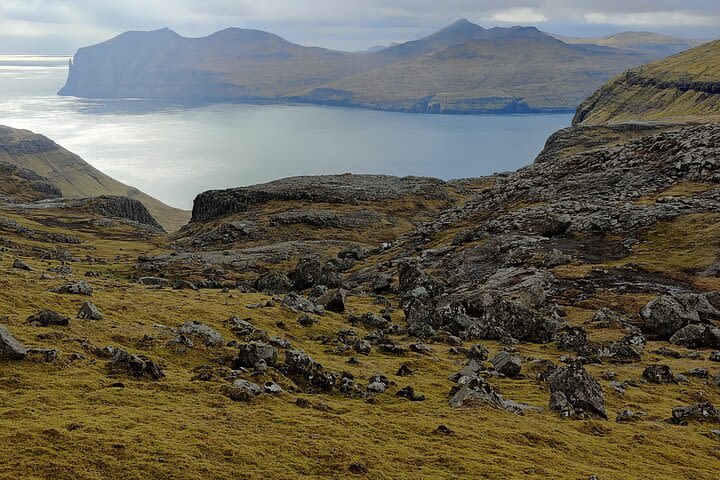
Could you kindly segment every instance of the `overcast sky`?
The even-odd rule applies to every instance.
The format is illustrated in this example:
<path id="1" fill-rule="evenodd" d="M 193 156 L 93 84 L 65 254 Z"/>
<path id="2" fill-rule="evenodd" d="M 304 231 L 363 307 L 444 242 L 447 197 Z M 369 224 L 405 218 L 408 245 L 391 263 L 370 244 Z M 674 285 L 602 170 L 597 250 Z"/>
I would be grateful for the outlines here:
<path id="1" fill-rule="evenodd" d="M 0 53 L 73 53 L 80 47 L 100 42 L 128 30 L 151 30 L 167 26 L 185 36 L 203 36 L 230 26 L 261 29 L 276 33 L 296 43 L 348 50 L 363 50 L 371 46 L 419 38 L 463 17 L 484 26 L 534 25 L 545 31 L 573 36 L 596 36 L 628 30 L 654 31 L 673 35 L 706 38 L 720 38 L 720 0 L 324 0 L 0 0 Z"/>

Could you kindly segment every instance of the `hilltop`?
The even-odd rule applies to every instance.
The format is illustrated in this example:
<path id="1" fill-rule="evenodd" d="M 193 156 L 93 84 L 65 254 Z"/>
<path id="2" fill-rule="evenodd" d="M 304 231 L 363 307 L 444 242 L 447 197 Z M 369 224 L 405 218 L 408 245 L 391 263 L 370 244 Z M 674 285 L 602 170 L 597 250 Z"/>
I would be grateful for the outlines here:
<path id="1" fill-rule="evenodd" d="M 483 28 L 464 18 L 426 37 L 392 46 L 351 53 L 297 45 L 268 32 L 230 28 L 202 38 L 186 38 L 168 29 L 146 32 L 129 32 L 97 45 L 81 48 L 74 57 L 67 82 L 58 94 L 90 98 L 160 98 L 187 101 L 248 101 L 299 102 L 427 113 L 474 113 L 563 110 L 574 109 L 579 102 L 608 79 L 626 69 L 660 57 L 658 52 L 642 49 L 601 47 L 596 45 L 570 45 L 530 27 Z"/>
<path id="2" fill-rule="evenodd" d="M 707 122 L 720 120 L 720 41 L 707 43 L 680 54 L 627 71 L 602 87 L 580 105 L 573 123 L 592 124 L 637 121 Z"/>
<path id="3" fill-rule="evenodd" d="M 625 31 L 597 38 L 569 37 L 558 35 L 552 35 L 568 44 L 575 44 L 596 45 L 613 48 L 630 50 L 643 53 L 661 58 L 683 52 L 704 43 L 702 40 L 681 38 L 649 32 L 645 32 Z"/>
<path id="4" fill-rule="evenodd" d="M 0 163 L 20 169 L 24 172 L 23 177 L 30 177 L 30 181 L 43 184 L 41 190 L 51 192 L 53 197 L 61 197 L 78 198 L 104 195 L 122 196 L 141 201 L 168 231 L 176 231 L 189 220 L 189 213 L 166 205 L 135 188 L 123 184 L 102 173 L 74 154 L 68 151 L 46 137 L 29 131 L 0 126 Z M 31 194 L 21 198 L 26 199 L 38 199 L 48 196 Z M 8 192 L 14 191 L 7 184 Z"/>

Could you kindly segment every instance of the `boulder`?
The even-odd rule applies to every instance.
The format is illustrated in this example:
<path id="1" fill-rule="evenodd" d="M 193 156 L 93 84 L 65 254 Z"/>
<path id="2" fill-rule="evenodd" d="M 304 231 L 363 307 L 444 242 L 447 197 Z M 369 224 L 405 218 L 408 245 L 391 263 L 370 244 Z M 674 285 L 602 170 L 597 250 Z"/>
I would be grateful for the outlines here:
<path id="1" fill-rule="evenodd" d="M 134 355 L 122 349 L 113 349 L 113 357 L 107 362 L 107 367 L 110 374 L 126 374 L 138 378 L 147 377 L 153 380 L 159 380 L 165 377 L 165 375 L 161 368 L 153 361 L 149 358 L 143 355 Z"/>
<path id="2" fill-rule="evenodd" d="M 157 277 L 141 277 L 138 281 L 139 284 L 147 286 L 164 287 L 170 284 L 168 279 Z"/>
<path id="3" fill-rule="evenodd" d="M 300 350 L 287 350 L 284 364 L 279 367 L 283 373 L 291 379 L 302 388 L 311 391 L 319 391 L 330 392 L 336 383 L 337 375 L 331 372 L 326 372 L 321 364 Z"/>
<path id="4" fill-rule="evenodd" d="M 534 408 L 527 405 L 522 404 L 506 399 L 494 389 L 486 380 L 481 377 L 465 377 L 464 380 L 454 392 L 452 392 L 452 396 L 448 403 L 452 407 L 456 408 L 471 407 L 478 405 L 485 405 L 515 413 L 521 414 L 528 410 L 534 410 Z"/>
<path id="5" fill-rule="evenodd" d="M 53 293 L 64 294 L 82 295 L 87 296 L 91 296 L 94 290 L 87 283 L 83 281 L 78 282 L 72 282 L 58 287 L 51 290 Z"/>
<path id="6" fill-rule="evenodd" d="M 289 278 L 293 283 L 295 290 L 300 291 L 305 290 L 313 286 L 321 277 L 323 273 L 323 269 L 321 263 L 316 259 L 301 259 L 294 270 L 289 276 Z"/>
<path id="7" fill-rule="evenodd" d="M 621 423 L 626 423 L 635 422 L 644 419 L 646 414 L 643 412 L 637 412 L 627 409 L 622 411 L 618 414 L 616 418 L 616 422 Z"/>
<path id="8" fill-rule="evenodd" d="M 666 340 L 687 325 L 699 323 L 711 323 L 713 319 L 720 318 L 720 312 L 710 303 L 705 295 L 697 294 L 678 294 L 661 296 L 651 301 L 642 309 L 641 314 L 645 322 L 644 327 L 645 332 L 659 339 Z"/>
<path id="9" fill-rule="evenodd" d="M 468 349 L 467 353 L 467 357 L 471 359 L 479 361 L 483 361 L 487 360 L 489 354 L 489 350 L 483 345 L 479 344 L 474 344 Z"/>
<path id="10" fill-rule="evenodd" d="M 77 315 L 77 319 L 101 320 L 104 318 L 98 307 L 91 302 L 87 301 L 82 304 L 82 305 Z"/>
<path id="11" fill-rule="evenodd" d="M 13 263 L 13 268 L 21 270 L 30 271 L 34 271 L 34 269 L 20 259 L 16 259 Z"/>
<path id="12" fill-rule="evenodd" d="M 335 290 L 330 290 L 318 298 L 315 303 L 324 307 L 324 309 L 331 312 L 340 313 L 344 312 L 346 307 L 346 303 L 347 291 L 343 289 L 333 289 Z"/>
<path id="13" fill-rule="evenodd" d="M 680 424 L 686 424 L 689 422 L 720 423 L 720 412 L 713 404 L 706 402 L 697 404 L 673 408 L 672 411 L 671 423 Z"/>
<path id="14" fill-rule="evenodd" d="M 587 335 L 585 331 L 582 327 L 567 326 L 554 333 L 553 338 L 557 345 L 558 349 L 572 351 L 582 355 L 587 351 Z"/>
<path id="15" fill-rule="evenodd" d="M 257 290 L 270 295 L 279 294 L 287 294 L 293 287 L 293 283 L 284 272 L 276 271 L 270 271 L 258 277 L 255 281 L 254 286 Z"/>
<path id="16" fill-rule="evenodd" d="M 273 346 L 259 342 L 252 342 L 245 344 L 238 345 L 238 353 L 233 361 L 233 368 L 237 369 L 241 367 L 248 368 L 254 368 L 260 361 L 264 361 L 267 366 L 274 367 L 277 363 L 278 352 Z"/>
<path id="17" fill-rule="evenodd" d="M 670 367 L 666 365 L 653 364 L 645 368 L 642 375 L 645 380 L 651 383 L 659 384 L 666 383 L 677 383 L 675 378 L 672 373 Z"/>
<path id="18" fill-rule="evenodd" d="M 558 368 L 546 378 L 551 394 L 560 393 L 565 396 L 570 406 L 577 412 L 578 410 L 592 414 L 596 414 L 602 418 L 607 419 L 603 393 L 600 385 L 585 369 L 580 363 L 571 363 L 573 364 Z"/>
<path id="19" fill-rule="evenodd" d="M 65 326 L 69 325 L 69 318 L 63 316 L 51 310 L 44 310 L 27 318 L 27 322 L 35 326 L 45 327 L 53 325 Z"/>
<path id="20" fill-rule="evenodd" d="M 679 345 L 689 348 L 720 348 L 720 328 L 710 325 L 696 323 L 685 326 L 673 334 L 670 338 L 670 342 Z"/>
<path id="21" fill-rule="evenodd" d="M 493 364 L 496 371 L 504 376 L 512 378 L 519 376 L 521 369 L 521 358 L 517 354 L 505 351 L 501 351 L 490 360 Z"/>
<path id="22" fill-rule="evenodd" d="M 239 379 L 234 381 L 230 387 L 226 387 L 224 390 L 225 395 L 234 401 L 248 401 L 264 392 L 263 388 L 256 384 L 243 379 Z"/>
<path id="23" fill-rule="evenodd" d="M 421 401 L 425 401 L 425 396 L 421 394 L 417 394 L 412 386 L 406 386 L 397 392 L 395 396 L 405 398 L 413 402 Z"/>
<path id="24" fill-rule="evenodd" d="M 223 338 L 219 333 L 210 327 L 198 321 L 189 321 L 184 324 L 178 329 L 178 333 L 188 336 L 202 339 L 203 343 L 208 347 L 217 346 L 223 343 Z"/>
<path id="25" fill-rule="evenodd" d="M 27 354 L 27 349 L 22 343 L 15 339 L 5 327 L 0 326 L 0 359 L 17 360 L 23 360 Z"/>
<path id="26" fill-rule="evenodd" d="M 281 300 L 281 306 L 289 309 L 295 312 L 301 312 L 312 313 L 320 315 L 324 312 L 324 307 L 318 305 L 296 293 L 290 292 Z"/>

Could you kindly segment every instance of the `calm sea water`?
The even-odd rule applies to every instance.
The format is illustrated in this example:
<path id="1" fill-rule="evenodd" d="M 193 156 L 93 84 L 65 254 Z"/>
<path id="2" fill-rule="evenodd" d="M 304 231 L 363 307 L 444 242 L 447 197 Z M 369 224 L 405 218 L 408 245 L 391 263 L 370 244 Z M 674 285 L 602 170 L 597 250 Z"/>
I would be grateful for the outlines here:
<path id="1" fill-rule="evenodd" d="M 144 100 L 98 101 L 59 97 L 54 94 L 65 84 L 68 56 L 0 56 L 0 124 L 27 129 L 46 135 L 114 178 L 139 188 L 173 206 L 190 209 L 195 195 L 205 190 L 248 185 L 293 175 L 343 173 L 347 172 L 431 176 L 447 179 L 485 175 L 519 168 L 532 162 L 551 133 L 570 124 L 571 114 L 533 115 L 436 116 L 390 113 L 326 107 L 230 104 L 198 106 L 179 106 Z"/>

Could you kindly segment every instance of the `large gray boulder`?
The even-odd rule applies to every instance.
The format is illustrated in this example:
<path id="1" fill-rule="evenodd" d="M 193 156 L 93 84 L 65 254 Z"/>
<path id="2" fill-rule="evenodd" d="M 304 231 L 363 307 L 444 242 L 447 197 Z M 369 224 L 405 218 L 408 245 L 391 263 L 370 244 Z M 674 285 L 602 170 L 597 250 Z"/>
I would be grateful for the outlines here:
<path id="1" fill-rule="evenodd" d="M 242 367 L 247 368 L 254 368 L 259 362 L 264 361 L 267 366 L 274 367 L 277 363 L 278 352 L 273 346 L 260 342 L 252 342 L 245 344 L 238 345 L 238 353 L 233 362 L 233 368 L 238 368 Z"/>
<path id="2" fill-rule="evenodd" d="M 711 348 L 715 349 L 720 348 L 720 329 L 714 326 L 703 324 L 691 324 L 682 328 L 673 334 L 670 338 L 670 342 L 679 345 L 694 349 L 701 348 Z"/>
<path id="3" fill-rule="evenodd" d="M 200 322 L 194 321 L 190 321 L 181 326 L 178 331 L 181 334 L 202 339 L 202 340 L 207 347 L 217 346 L 223 343 L 223 338 L 219 333 L 210 327 Z"/>
<path id="4" fill-rule="evenodd" d="M 603 393 L 600 385 L 585 369 L 580 363 L 574 363 L 557 369 L 546 378 L 551 394 L 551 409 L 555 407 L 556 411 L 560 400 L 563 395 L 567 402 L 577 413 L 586 412 L 597 415 L 607 420 Z"/>
<path id="5" fill-rule="evenodd" d="M 27 349 L 22 343 L 15 339 L 5 327 L 0 326 L 0 359 L 17 360 L 23 360 L 27 354 Z"/>
<path id="6" fill-rule="evenodd" d="M 642 309 L 641 314 L 645 322 L 644 329 L 646 333 L 660 339 L 666 340 L 689 324 L 710 323 L 715 319 L 720 318 L 720 311 L 709 302 L 706 295 L 696 294 L 680 294 L 676 295 L 665 295 L 652 300 Z"/>

